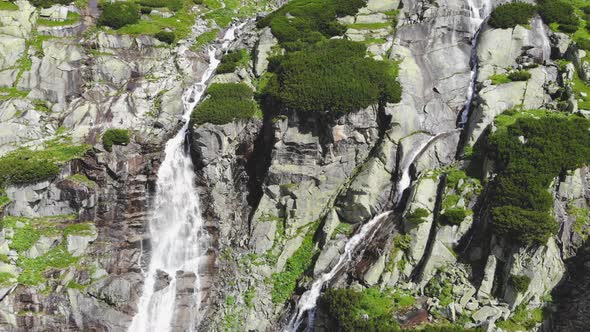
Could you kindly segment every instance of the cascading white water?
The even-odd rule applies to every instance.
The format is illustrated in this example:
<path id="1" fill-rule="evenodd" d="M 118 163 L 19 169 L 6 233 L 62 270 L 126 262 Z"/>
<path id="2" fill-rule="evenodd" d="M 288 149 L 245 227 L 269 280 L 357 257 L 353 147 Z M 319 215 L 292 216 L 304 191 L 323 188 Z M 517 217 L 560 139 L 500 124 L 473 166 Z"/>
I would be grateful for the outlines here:
<path id="1" fill-rule="evenodd" d="M 379 229 L 381 224 L 393 211 L 387 211 L 375 217 L 370 221 L 363 225 L 358 233 L 353 236 L 346 244 L 344 253 L 340 256 L 336 265 L 327 273 L 322 274 L 319 278 L 314 281 L 311 288 L 302 295 L 298 302 L 297 307 L 287 327 L 287 331 L 293 332 L 298 330 L 302 323 L 305 313 L 307 313 L 308 321 L 308 327 L 313 327 L 316 304 L 319 297 L 324 286 L 334 278 L 344 268 L 352 261 L 354 253 L 363 254 L 357 250 L 363 245 L 371 241 Z M 411 166 L 416 160 L 428 147 L 433 141 L 444 135 L 450 134 L 448 132 L 444 132 L 433 136 L 412 152 L 410 156 L 404 159 L 405 161 L 402 167 L 402 176 L 397 184 L 397 191 L 394 201 L 396 206 L 401 199 L 404 191 L 411 185 L 411 179 L 410 170 Z"/>
<path id="2" fill-rule="evenodd" d="M 543 22 L 540 17 L 538 17 L 532 20 L 532 24 L 533 32 L 540 37 L 542 43 L 541 47 L 542 51 L 542 61 L 546 61 L 550 60 L 551 54 L 551 46 L 547 31 Z"/>
<path id="3" fill-rule="evenodd" d="M 477 27 L 471 43 L 471 49 L 470 62 L 471 70 L 470 81 L 467 94 L 467 99 L 462 111 L 459 125 L 460 127 L 464 126 L 468 119 L 471 108 L 472 101 L 475 94 L 475 87 L 477 79 L 478 71 L 477 44 L 480 32 L 486 19 L 489 15 L 491 13 L 492 7 L 490 0 L 484 0 L 483 4 L 481 8 L 475 6 L 473 0 L 467 0 L 467 4 L 471 12 L 471 22 Z"/>
<path id="4" fill-rule="evenodd" d="M 216 57 L 216 49 L 212 47 L 209 50 L 209 65 L 199 82 L 189 88 L 183 95 L 184 112 L 183 117 L 185 123 L 176 136 L 167 142 L 165 149 L 165 158 L 159 169 L 155 199 L 153 203 L 149 226 L 151 237 L 151 259 L 145 279 L 143 293 L 138 304 L 138 311 L 129 328 L 133 332 L 161 332 L 170 331 L 176 305 L 176 274 L 180 271 L 191 273 L 195 275 L 194 294 L 188 309 L 190 313 L 189 321 L 185 324 L 189 331 L 193 331 L 198 323 L 198 314 L 200 302 L 199 258 L 202 254 L 199 246 L 203 239 L 203 222 L 200 211 L 199 199 L 195 185 L 194 167 L 190 156 L 185 149 L 185 140 L 189 124 L 190 114 L 205 92 L 209 80 L 220 62 Z M 227 48 L 230 42 L 235 39 L 235 31 L 238 27 L 232 26 L 225 34 L 222 50 Z M 169 275 L 170 281 L 168 285 L 156 291 L 159 271 Z"/>

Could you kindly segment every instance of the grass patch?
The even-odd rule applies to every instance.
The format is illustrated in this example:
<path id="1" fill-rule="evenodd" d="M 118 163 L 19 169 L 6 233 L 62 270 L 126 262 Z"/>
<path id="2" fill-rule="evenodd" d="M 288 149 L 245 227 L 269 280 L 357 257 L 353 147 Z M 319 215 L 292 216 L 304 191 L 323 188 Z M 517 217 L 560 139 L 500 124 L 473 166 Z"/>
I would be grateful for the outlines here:
<path id="1" fill-rule="evenodd" d="M 15 11 L 19 9 L 19 7 L 15 4 L 13 2 L 7 1 L 0 1 L 0 11 Z"/>
<path id="2" fill-rule="evenodd" d="M 405 218 L 408 223 L 416 225 L 427 222 L 425 218 L 429 216 L 430 212 L 427 210 L 423 208 L 418 208 L 413 211 L 407 214 Z"/>
<path id="3" fill-rule="evenodd" d="M 214 29 L 203 33 L 196 38 L 195 42 L 192 46 L 191 48 L 193 51 L 197 51 L 197 50 L 205 45 L 209 44 L 214 41 L 219 33 L 220 29 Z"/>
<path id="4" fill-rule="evenodd" d="M 516 308 L 514 315 L 510 319 L 503 321 L 496 322 L 497 327 L 501 328 L 508 332 L 525 331 L 529 331 L 536 327 L 536 325 L 543 321 L 543 310 L 540 308 L 530 311 L 526 309 L 526 305 L 521 305 Z"/>
<path id="5" fill-rule="evenodd" d="M 68 177 L 66 178 L 69 180 L 81 185 L 83 185 L 89 188 L 96 188 L 97 186 L 96 182 L 95 182 L 91 180 L 83 174 L 75 174 Z"/>
<path id="6" fill-rule="evenodd" d="M 5 88 L 0 88 L 0 101 L 15 98 L 24 98 L 28 95 L 29 91 L 21 91 L 14 87 L 3 87 Z"/>
<path id="7" fill-rule="evenodd" d="M 79 14 L 75 12 L 68 12 L 67 17 L 65 20 L 59 21 L 48 19 L 40 18 L 37 20 L 37 24 L 42 26 L 55 27 L 72 25 L 80 20 L 80 14 Z"/>
<path id="8" fill-rule="evenodd" d="M 44 255 L 36 258 L 21 258 L 17 264 L 23 270 L 17 279 L 19 283 L 29 286 L 34 286 L 44 282 L 46 279 L 44 273 L 51 268 L 60 269 L 64 269 L 76 263 L 80 259 L 72 256 L 67 250 L 63 244 L 52 249 Z"/>

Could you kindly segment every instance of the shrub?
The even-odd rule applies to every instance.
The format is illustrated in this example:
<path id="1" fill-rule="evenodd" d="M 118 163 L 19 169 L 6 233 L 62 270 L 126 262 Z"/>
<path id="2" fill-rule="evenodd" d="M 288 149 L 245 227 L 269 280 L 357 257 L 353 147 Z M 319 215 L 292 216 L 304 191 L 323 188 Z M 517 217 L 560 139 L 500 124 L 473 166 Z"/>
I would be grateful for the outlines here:
<path id="1" fill-rule="evenodd" d="M 590 50 L 590 39 L 580 39 L 576 41 L 577 46 L 581 49 L 586 50 Z"/>
<path id="2" fill-rule="evenodd" d="M 532 110 L 523 112 L 509 112 L 496 118 L 497 131 L 489 138 L 484 152 L 491 158 L 496 160 L 498 174 L 491 183 L 489 202 L 492 208 L 493 232 L 525 245 L 544 244 L 548 238 L 557 232 L 558 226 L 550 214 L 553 204 L 553 198 L 547 189 L 555 177 L 568 170 L 575 169 L 590 162 L 590 146 L 586 142 L 590 141 L 590 121 L 583 118 L 545 111 Z M 520 137 L 524 137 L 526 143 L 521 142 Z"/>
<path id="3" fill-rule="evenodd" d="M 47 149 L 34 151 L 24 148 L 14 151 L 0 158 L 0 186 L 30 184 L 52 179 L 59 174 L 59 165 L 72 159 L 80 157 L 86 153 L 88 146 L 79 146 L 71 145 L 54 141 L 49 141 L 46 148 Z"/>
<path id="4" fill-rule="evenodd" d="M 98 20 L 98 24 L 102 26 L 108 26 L 114 29 L 118 29 L 126 25 L 138 23 L 140 19 L 140 10 L 138 5 L 132 2 L 114 2 L 112 3 L 107 3 L 102 6 L 102 13 Z"/>
<path id="5" fill-rule="evenodd" d="M 536 7 L 533 5 L 521 2 L 515 2 L 501 5 L 495 8 L 490 17 L 489 22 L 490 26 L 497 28 L 512 28 L 518 25 L 523 25 L 528 24 L 530 20 L 534 15 L 536 11 Z"/>
<path id="6" fill-rule="evenodd" d="M 208 98 L 203 101 L 193 111 L 191 115 L 192 121 L 198 125 L 206 123 L 219 124 L 225 124 L 237 119 L 248 119 L 254 117 L 258 109 L 256 102 L 253 99 L 253 91 L 245 84 L 230 83 L 228 84 L 212 84 L 208 90 Z"/>
<path id="7" fill-rule="evenodd" d="M 315 43 L 325 38 L 343 34 L 347 29 L 335 20 L 337 16 L 349 15 L 353 14 L 366 4 L 366 0 L 295 0 L 289 2 L 280 9 L 265 17 L 256 24 L 259 28 L 270 26 L 273 33 L 287 49 L 299 49 L 303 47 L 307 44 Z"/>
<path id="8" fill-rule="evenodd" d="M 110 152 L 112 151 L 112 145 L 127 145 L 130 141 L 130 134 L 128 130 L 122 129 L 109 129 L 103 134 L 102 139 L 103 145 L 105 149 Z"/>
<path id="9" fill-rule="evenodd" d="M 558 29 L 562 32 L 569 33 L 573 33 L 577 31 L 579 27 L 579 25 L 577 24 L 560 24 L 558 27 Z"/>
<path id="10" fill-rule="evenodd" d="M 397 68 L 394 63 L 383 61 L 378 61 L 365 57 L 366 47 L 362 44 L 344 40 L 329 40 L 306 48 L 304 50 L 290 53 L 279 59 L 273 59 L 273 65 L 276 75 L 269 82 L 263 94 L 267 103 L 271 105 L 273 109 L 285 110 L 296 110 L 306 112 L 346 112 L 355 111 L 375 104 L 389 102 L 398 102 L 401 98 L 401 88 L 396 79 Z"/>
<path id="11" fill-rule="evenodd" d="M 224 55 L 216 71 L 221 74 L 226 73 L 230 73 L 235 71 L 237 67 L 241 65 L 244 66 L 249 62 L 250 58 L 247 50 L 242 49 L 240 50 L 235 50 L 231 51 Z"/>
<path id="12" fill-rule="evenodd" d="M 173 44 L 175 40 L 175 36 L 174 32 L 164 31 L 160 31 L 154 35 L 155 38 L 162 42 L 169 44 Z"/>
<path id="13" fill-rule="evenodd" d="M 142 0 L 138 2 L 141 6 L 156 8 L 162 8 L 166 7 L 175 12 L 181 9 L 182 9 L 183 5 L 182 0 Z"/>
<path id="14" fill-rule="evenodd" d="M 421 208 L 417 208 L 417 209 L 410 213 L 406 216 L 406 221 L 413 224 L 418 224 L 426 222 L 425 218 L 429 216 L 430 214 L 427 209 Z"/>
<path id="15" fill-rule="evenodd" d="M 579 26 L 579 20 L 574 13 L 574 7 L 569 3 L 565 1 L 561 0 L 543 0 L 540 4 L 539 9 L 539 13 L 543 19 L 547 24 L 553 23 L 557 23 L 566 25 Z"/>
<path id="16" fill-rule="evenodd" d="M 349 289 L 329 289 L 320 297 L 318 305 L 320 309 L 326 313 L 338 331 L 401 331 L 392 314 L 395 308 L 394 303 L 394 298 L 388 294 L 382 293 L 377 289 L 373 288 L 369 288 L 359 292 Z"/>
<path id="17" fill-rule="evenodd" d="M 466 210 L 462 208 L 449 208 L 445 210 L 445 211 L 440 217 L 441 224 L 446 225 L 460 225 L 463 221 L 466 218 L 467 214 Z"/>
<path id="18" fill-rule="evenodd" d="M 63 5 L 67 5 L 71 3 L 73 1 L 69 0 L 29 0 L 30 3 L 35 6 L 38 7 L 48 8 L 56 4 Z"/>
<path id="19" fill-rule="evenodd" d="M 521 70 L 522 71 L 518 71 L 512 72 L 508 74 L 508 78 L 512 81 L 526 81 L 530 79 L 531 78 L 531 74 L 527 71 Z"/>
<path id="20" fill-rule="evenodd" d="M 141 7 L 140 10 L 141 14 L 148 15 L 152 12 L 152 8 L 148 7 Z"/>
<path id="21" fill-rule="evenodd" d="M 509 284 L 519 293 L 523 293 L 527 291 L 530 283 L 531 281 L 530 277 L 529 277 L 525 275 L 511 275 L 509 279 Z"/>

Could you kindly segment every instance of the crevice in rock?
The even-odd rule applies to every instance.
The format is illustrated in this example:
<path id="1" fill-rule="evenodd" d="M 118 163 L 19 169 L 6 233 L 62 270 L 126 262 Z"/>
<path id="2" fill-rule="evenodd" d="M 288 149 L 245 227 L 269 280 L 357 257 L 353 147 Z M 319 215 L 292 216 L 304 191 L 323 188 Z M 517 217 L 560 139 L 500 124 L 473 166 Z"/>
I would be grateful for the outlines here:
<path id="1" fill-rule="evenodd" d="M 437 230 L 439 221 L 439 215 L 442 208 L 442 202 L 444 195 L 447 180 L 446 175 L 442 174 L 437 189 L 436 199 L 433 212 L 433 219 L 430 231 L 428 237 L 428 239 L 424 254 L 412 272 L 411 279 L 416 281 L 422 274 L 427 261 L 431 257 L 434 244 L 436 237 Z"/>

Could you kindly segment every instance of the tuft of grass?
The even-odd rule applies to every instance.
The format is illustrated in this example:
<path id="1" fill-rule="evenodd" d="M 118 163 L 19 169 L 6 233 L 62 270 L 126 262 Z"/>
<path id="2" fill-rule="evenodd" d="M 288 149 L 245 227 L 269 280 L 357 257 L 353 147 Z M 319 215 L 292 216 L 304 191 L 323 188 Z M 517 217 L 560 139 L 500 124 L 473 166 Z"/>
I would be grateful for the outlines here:
<path id="1" fill-rule="evenodd" d="M 123 129 L 109 129 L 103 134 L 102 139 L 103 145 L 105 149 L 110 152 L 112 151 L 112 145 L 127 145 L 130 141 L 130 134 L 129 130 Z"/>
<path id="2" fill-rule="evenodd" d="M 79 14 L 75 12 L 68 12 L 67 17 L 65 20 L 59 21 L 41 18 L 37 20 L 37 24 L 42 26 L 55 27 L 72 25 L 80 20 L 80 14 Z"/>
<path id="3" fill-rule="evenodd" d="M 0 11 L 15 11 L 19 9 L 19 8 L 17 5 L 10 1 L 0 1 Z"/>

